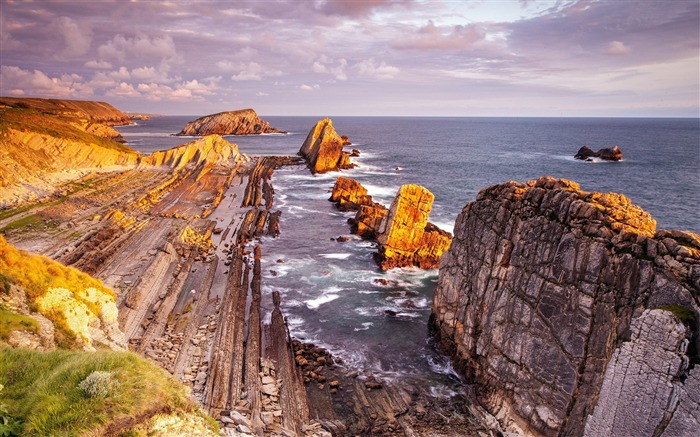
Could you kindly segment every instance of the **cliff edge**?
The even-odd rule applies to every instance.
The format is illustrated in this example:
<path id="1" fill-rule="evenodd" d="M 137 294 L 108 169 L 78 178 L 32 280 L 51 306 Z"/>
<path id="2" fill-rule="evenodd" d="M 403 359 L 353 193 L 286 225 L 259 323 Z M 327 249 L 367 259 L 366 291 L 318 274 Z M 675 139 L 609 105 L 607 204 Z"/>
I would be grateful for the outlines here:
<path id="1" fill-rule="evenodd" d="M 619 435 L 688 435 L 700 418 L 699 393 L 697 320 L 700 312 L 700 236 L 689 232 L 656 230 L 655 219 L 621 195 L 584 192 L 573 182 L 545 177 L 525 184 L 509 182 L 482 190 L 474 202 L 468 203 L 457 218 L 452 246 L 442 257 L 438 285 L 434 295 L 431 320 L 441 347 L 452 356 L 458 370 L 480 386 L 481 399 L 509 430 L 543 436 Z"/>
<path id="2" fill-rule="evenodd" d="M 284 133 L 277 129 L 271 128 L 269 123 L 259 118 L 256 112 L 252 109 L 243 109 L 241 110 L 223 112 L 204 116 L 188 123 L 176 136 L 203 136 L 215 134 L 220 135 L 246 135 L 268 133 Z"/>

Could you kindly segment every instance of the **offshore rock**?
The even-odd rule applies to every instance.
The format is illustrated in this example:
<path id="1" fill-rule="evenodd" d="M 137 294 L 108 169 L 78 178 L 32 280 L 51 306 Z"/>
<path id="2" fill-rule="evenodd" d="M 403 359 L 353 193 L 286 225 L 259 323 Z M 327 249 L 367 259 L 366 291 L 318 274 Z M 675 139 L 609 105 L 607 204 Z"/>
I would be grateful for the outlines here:
<path id="1" fill-rule="evenodd" d="M 458 370 L 481 387 L 480 397 L 486 406 L 510 431 L 547 436 L 618 435 L 689 435 L 688 425 L 697 424 L 700 410 L 697 371 L 686 372 L 688 362 L 698 363 L 698 301 L 700 294 L 700 236 L 687 231 L 656 231 L 655 219 L 621 195 L 583 192 L 575 182 L 545 177 L 525 184 L 509 182 L 482 190 L 475 201 L 466 205 L 456 220 L 454 242 L 441 259 L 438 285 L 434 294 L 431 321 L 442 349 L 452 356 Z M 668 310 L 683 319 L 684 327 Z"/>
<path id="2" fill-rule="evenodd" d="M 589 160 L 594 157 L 596 157 L 605 160 L 614 161 L 618 161 L 622 159 L 622 153 L 621 149 L 617 146 L 610 148 L 604 148 L 599 150 L 595 153 L 590 147 L 583 145 L 579 150 L 574 157 L 581 160 Z"/>
<path id="3" fill-rule="evenodd" d="M 313 174 L 343 169 L 353 168 L 354 166 L 350 161 L 349 155 L 343 151 L 343 140 L 337 133 L 333 127 L 332 122 L 329 118 L 325 118 L 317 123 L 310 131 L 305 141 L 297 154 L 304 157 L 310 170 Z"/>
<path id="4" fill-rule="evenodd" d="M 329 200 L 337 203 L 339 208 L 346 211 L 357 210 L 363 205 L 371 205 L 373 202 L 371 196 L 367 194 L 367 189 L 354 179 L 341 176 L 337 178 L 333 188 L 331 196 Z"/>
<path id="5" fill-rule="evenodd" d="M 416 266 L 422 268 L 436 268 L 443 253 L 449 248 L 451 241 L 451 235 L 428 222 L 429 216 L 434 198 L 433 194 L 425 188 L 414 184 L 408 184 L 401 187 L 388 212 L 382 220 L 378 232 L 379 252 L 376 260 L 382 270 L 398 267 Z"/>
<path id="6" fill-rule="evenodd" d="M 276 129 L 270 127 L 269 123 L 262 120 L 253 109 L 243 109 L 241 110 L 231 111 L 208 115 L 188 123 L 176 136 L 203 136 L 215 134 L 222 135 L 246 135 L 268 133 L 284 133 Z"/>

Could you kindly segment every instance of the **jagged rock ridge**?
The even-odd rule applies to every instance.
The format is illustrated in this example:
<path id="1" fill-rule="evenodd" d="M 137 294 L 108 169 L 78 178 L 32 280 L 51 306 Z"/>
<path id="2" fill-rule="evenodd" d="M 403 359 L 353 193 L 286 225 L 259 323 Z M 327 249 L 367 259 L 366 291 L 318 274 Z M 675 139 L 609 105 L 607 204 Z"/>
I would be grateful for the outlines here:
<path id="1" fill-rule="evenodd" d="M 308 166 L 312 173 L 324 173 L 330 171 L 352 168 L 355 166 L 350 162 L 349 155 L 343 151 L 344 140 L 338 135 L 333 126 L 332 122 L 328 117 L 316 123 L 316 124 L 310 131 L 298 154 L 305 158 Z"/>
<path id="2" fill-rule="evenodd" d="M 252 109 L 241 109 L 243 110 L 230 111 L 213 114 L 205 116 L 190 122 L 176 135 L 181 136 L 203 136 L 215 134 L 220 135 L 246 135 L 268 133 L 284 133 L 277 129 L 271 128 L 269 123 L 259 118 L 256 112 Z"/>
<path id="3" fill-rule="evenodd" d="M 576 183 L 546 177 L 524 184 L 510 182 L 485 189 L 458 215 L 452 247 L 442 256 L 438 286 L 434 295 L 431 320 L 443 349 L 452 356 L 458 369 L 482 387 L 482 400 L 511 430 L 536 435 L 604 435 L 637 435 L 638 427 L 629 425 L 634 421 L 657 435 L 679 435 L 678 430 L 698 420 L 698 373 L 679 363 L 697 360 L 697 326 L 700 289 L 700 236 L 689 232 L 657 231 L 654 219 L 622 195 L 583 192 Z M 633 370 L 640 357 L 645 357 L 657 373 Z M 690 315 L 685 326 L 665 309 Z M 673 390 L 655 390 L 670 383 L 674 384 Z M 693 348 L 679 347 L 690 342 Z"/>

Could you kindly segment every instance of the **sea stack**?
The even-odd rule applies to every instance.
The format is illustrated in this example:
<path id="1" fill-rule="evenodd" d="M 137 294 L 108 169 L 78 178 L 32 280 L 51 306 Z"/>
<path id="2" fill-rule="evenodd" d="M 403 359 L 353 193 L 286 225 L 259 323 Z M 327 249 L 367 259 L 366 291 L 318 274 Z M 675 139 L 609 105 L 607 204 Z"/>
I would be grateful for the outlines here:
<path id="1" fill-rule="evenodd" d="M 396 267 L 403 267 L 416 266 L 422 268 L 437 268 L 443 252 L 449 248 L 451 241 L 451 235 L 428 222 L 429 216 L 434 198 L 433 194 L 424 187 L 412 184 L 408 184 L 401 187 L 387 213 L 382 220 L 378 230 L 377 239 L 379 243 L 379 252 L 377 256 L 377 262 L 382 270 L 386 270 Z"/>
<path id="2" fill-rule="evenodd" d="M 247 135 L 269 133 L 283 133 L 277 129 L 271 128 L 269 123 L 259 118 L 256 112 L 252 109 L 238 110 L 218 113 L 205 116 L 188 123 L 176 136 L 203 136 L 215 134 L 222 135 Z"/>
<path id="3" fill-rule="evenodd" d="M 308 166 L 312 173 L 323 173 L 336 170 L 353 168 L 354 166 L 350 161 L 348 154 L 343 151 L 343 140 L 336 132 L 329 117 L 318 122 L 310 131 L 298 154 L 305 158 Z"/>
<path id="4" fill-rule="evenodd" d="M 700 236 L 690 232 L 656 230 L 655 219 L 621 195 L 584 192 L 574 182 L 546 177 L 526 183 L 509 182 L 481 190 L 475 201 L 466 205 L 456 220 L 454 241 L 441 260 L 438 285 L 434 294 L 431 321 L 442 349 L 452 356 L 456 369 L 483 388 L 480 399 L 509 432 L 540 436 L 656 435 L 661 436 L 693 435 L 697 431 L 700 391 L 698 320 L 700 288 Z"/>

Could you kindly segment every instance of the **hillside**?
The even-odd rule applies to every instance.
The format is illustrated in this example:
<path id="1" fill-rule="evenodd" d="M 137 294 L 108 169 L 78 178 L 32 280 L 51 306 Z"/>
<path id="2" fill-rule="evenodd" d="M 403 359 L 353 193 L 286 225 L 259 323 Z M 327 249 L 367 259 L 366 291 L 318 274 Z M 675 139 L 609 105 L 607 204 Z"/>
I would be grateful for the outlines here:
<path id="1" fill-rule="evenodd" d="M 21 109 L 30 109 L 45 114 L 82 119 L 95 123 L 105 124 L 109 126 L 122 125 L 131 123 L 130 118 L 125 114 L 109 104 L 104 102 L 77 100 L 66 100 L 52 99 L 0 97 L 0 108 L 5 107 L 13 107 Z"/>

